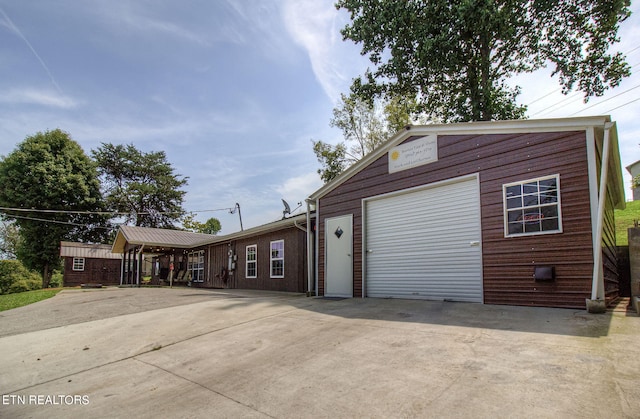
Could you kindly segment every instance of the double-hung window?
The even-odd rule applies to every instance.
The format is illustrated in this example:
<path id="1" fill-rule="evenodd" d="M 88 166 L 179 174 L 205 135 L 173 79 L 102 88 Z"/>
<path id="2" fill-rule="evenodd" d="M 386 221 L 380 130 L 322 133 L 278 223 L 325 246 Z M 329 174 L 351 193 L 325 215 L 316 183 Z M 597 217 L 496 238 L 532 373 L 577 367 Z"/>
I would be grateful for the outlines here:
<path id="1" fill-rule="evenodd" d="M 74 257 L 73 260 L 73 265 L 72 270 L 75 271 L 84 271 L 85 267 L 85 258 Z"/>
<path id="2" fill-rule="evenodd" d="M 552 175 L 503 185 L 503 198 L 505 227 L 505 237 L 513 237 L 527 235 L 561 233 L 562 229 L 560 194 L 560 182 L 559 175 Z"/>
<path id="3" fill-rule="evenodd" d="M 250 245 L 246 247 L 246 278 L 257 278 L 257 245 Z"/>
<path id="4" fill-rule="evenodd" d="M 284 240 L 279 240 L 270 242 L 270 263 L 271 269 L 270 278 L 284 278 Z"/>

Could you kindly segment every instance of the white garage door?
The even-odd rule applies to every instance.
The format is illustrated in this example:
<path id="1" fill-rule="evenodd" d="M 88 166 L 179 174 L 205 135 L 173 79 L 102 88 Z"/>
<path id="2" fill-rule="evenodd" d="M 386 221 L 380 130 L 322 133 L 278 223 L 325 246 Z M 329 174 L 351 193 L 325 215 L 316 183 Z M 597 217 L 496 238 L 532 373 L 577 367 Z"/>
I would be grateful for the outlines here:
<path id="1" fill-rule="evenodd" d="M 365 201 L 365 290 L 368 297 L 387 297 L 482 302 L 481 227 L 478 180 L 474 177 L 453 182 L 378 198 L 372 198 Z"/>

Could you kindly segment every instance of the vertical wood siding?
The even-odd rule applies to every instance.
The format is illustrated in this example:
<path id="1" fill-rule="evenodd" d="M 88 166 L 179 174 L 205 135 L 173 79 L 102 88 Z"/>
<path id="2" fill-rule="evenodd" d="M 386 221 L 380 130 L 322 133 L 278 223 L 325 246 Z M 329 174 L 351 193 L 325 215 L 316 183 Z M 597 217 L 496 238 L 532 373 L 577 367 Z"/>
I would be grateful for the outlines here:
<path id="1" fill-rule="evenodd" d="M 219 244 L 213 245 L 208 248 L 211 253 L 211 265 L 208 269 L 208 279 L 202 286 L 207 287 L 266 290 L 292 292 L 306 292 L 306 237 L 304 232 L 294 227 L 293 227 L 248 238 L 243 238 Z M 284 239 L 284 278 L 271 278 L 270 259 L 270 242 Z M 257 245 L 257 278 L 246 278 L 246 247 L 250 245 Z M 223 280 L 220 275 L 223 267 L 228 268 L 228 251 L 231 247 L 237 257 L 235 270 L 229 273 L 227 281 Z"/>
<path id="2" fill-rule="evenodd" d="M 108 285 L 120 285 L 120 280 L 121 260 L 115 259 L 107 259 L 85 258 L 85 269 L 82 271 L 73 271 L 73 257 L 64 257 L 64 267 L 63 282 L 65 287 L 79 286 L 86 283 Z"/>
<path id="3" fill-rule="evenodd" d="M 588 170 L 585 131 L 570 132 L 463 135 L 438 136 L 438 161 L 411 169 L 389 174 L 386 154 L 330 192 L 319 200 L 319 235 L 318 282 L 320 295 L 324 294 L 324 219 L 352 213 L 354 221 L 354 296 L 362 296 L 362 216 L 361 199 L 474 173 L 480 174 L 484 296 L 484 303 L 584 308 L 585 301 L 590 295 L 593 261 Z M 562 211 L 563 233 L 505 238 L 502 185 L 559 173 Z M 556 280 L 548 283 L 534 282 L 533 275 L 535 265 L 553 265 L 556 271 Z"/>

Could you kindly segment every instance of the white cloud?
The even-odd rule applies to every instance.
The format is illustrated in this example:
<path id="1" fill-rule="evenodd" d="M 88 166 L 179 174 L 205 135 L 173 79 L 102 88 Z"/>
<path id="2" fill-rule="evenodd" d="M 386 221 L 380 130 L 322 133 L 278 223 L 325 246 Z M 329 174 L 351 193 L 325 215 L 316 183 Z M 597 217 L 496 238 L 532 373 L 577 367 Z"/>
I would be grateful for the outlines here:
<path id="1" fill-rule="evenodd" d="M 274 188 L 285 200 L 291 201 L 290 204 L 305 200 L 311 193 L 320 188 L 323 184 L 317 172 L 311 172 L 303 174 L 288 179 L 282 184 Z"/>
<path id="2" fill-rule="evenodd" d="M 358 48 L 351 43 L 343 42 L 339 30 L 346 22 L 335 8 L 332 2 L 321 2 L 314 0 L 286 0 L 283 6 L 284 22 L 290 34 L 297 43 L 306 49 L 316 78 L 329 98 L 335 103 L 339 101 L 340 94 L 348 92 L 352 79 L 362 73 L 366 67 L 366 59 L 360 56 Z"/>
<path id="3" fill-rule="evenodd" d="M 73 108 L 77 106 L 77 102 L 71 97 L 63 95 L 57 91 L 47 90 L 40 90 L 28 88 L 26 89 L 14 89 L 0 95 L 0 102 L 4 103 L 23 104 L 29 104 L 50 107 L 68 109 Z"/>

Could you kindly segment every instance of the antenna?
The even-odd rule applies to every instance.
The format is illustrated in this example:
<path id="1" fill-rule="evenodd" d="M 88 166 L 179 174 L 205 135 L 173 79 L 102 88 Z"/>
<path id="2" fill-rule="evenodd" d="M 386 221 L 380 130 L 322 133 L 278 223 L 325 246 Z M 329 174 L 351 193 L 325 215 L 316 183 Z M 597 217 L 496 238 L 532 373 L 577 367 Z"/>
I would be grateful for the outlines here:
<path id="1" fill-rule="evenodd" d="M 285 219 L 287 214 L 290 214 L 291 212 L 291 210 L 289 204 L 283 199 L 281 199 L 284 206 L 283 215 L 282 219 Z"/>
<path id="2" fill-rule="evenodd" d="M 284 199 L 281 199 L 284 206 L 283 214 L 283 218 L 281 219 L 285 219 L 287 214 L 291 214 L 292 211 L 289 205 Z M 293 211 L 295 211 L 302 206 L 302 202 L 298 202 L 298 205 Z"/>

